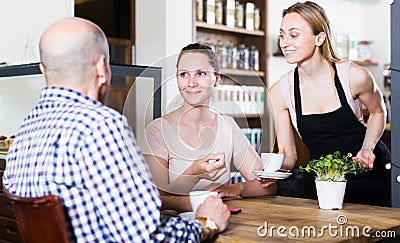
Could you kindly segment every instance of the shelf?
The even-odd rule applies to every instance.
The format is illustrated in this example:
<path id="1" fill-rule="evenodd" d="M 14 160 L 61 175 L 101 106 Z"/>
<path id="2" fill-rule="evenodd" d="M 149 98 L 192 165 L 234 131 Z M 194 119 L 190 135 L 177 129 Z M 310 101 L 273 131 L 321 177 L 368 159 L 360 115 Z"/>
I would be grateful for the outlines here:
<path id="1" fill-rule="evenodd" d="M 39 63 L 30 63 L 28 64 L 18 64 L 14 65 L 2 66 L 0 68 L 0 77 L 20 76 L 27 75 L 37 74 L 41 74 L 41 72 L 39 67 Z"/>
<path id="2" fill-rule="evenodd" d="M 359 65 L 364 66 L 376 66 L 379 64 L 375 62 L 365 61 L 351 61 Z M 279 52 L 276 52 L 272 54 L 274 55 L 272 56 L 277 57 L 284 57 L 283 53 Z"/>
<path id="3" fill-rule="evenodd" d="M 377 66 L 378 64 L 378 63 L 366 61 L 352 61 L 355 63 L 362 66 Z"/>
<path id="4" fill-rule="evenodd" d="M 92 0 L 75 0 L 74 3 L 76 5 L 84 3 L 94 1 Z"/>
<path id="5" fill-rule="evenodd" d="M 220 69 L 220 73 L 224 75 L 229 77 L 230 76 L 238 76 L 255 77 L 261 77 L 261 78 L 265 76 L 265 73 L 262 71 L 247 70 L 235 69 Z"/>
<path id="6" fill-rule="evenodd" d="M 250 31 L 244 28 L 230 28 L 225 25 L 219 24 L 214 24 L 214 25 L 206 23 L 207 22 L 196 21 L 196 27 L 199 28 L 211 30 L 215 31 L 223 31 L 229 33 L 235 33 L 248 35 L 257 36 L 261 36 L 261 37 L 265 36 L 265 32 L 261 30 L 258 30 Z"/>
<path id="7" fill-rule="evenodd" d="M 242 118 L 241 119 L 245 118 L 246 119 L 252 119 L 257 118 L 255 119 L 260 119 L 260 115 L 258 114 L 225 114 L 225 115 L 238 119 Z"/>

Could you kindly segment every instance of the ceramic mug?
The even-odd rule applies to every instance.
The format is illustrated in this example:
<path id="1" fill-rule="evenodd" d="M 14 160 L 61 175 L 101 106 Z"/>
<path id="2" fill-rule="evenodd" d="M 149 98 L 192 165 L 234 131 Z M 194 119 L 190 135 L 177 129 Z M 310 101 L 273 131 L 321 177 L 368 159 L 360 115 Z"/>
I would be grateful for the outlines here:
<path id="1" fill-rule="evenodd" d="M 218 192 L 208 191 L 190 191 L 189 194 L 190 202 L 192 207 L 192 211 L 195 212 L 197 211 L 198 206 L 204 202 L 207 197 L 212 196 L 216 198 L 218 197 Z"/>
<path id="2" fill-rule="evenodd" d="M 269 172 L 274 172 L 282 167 L 282 166 L 284 159 L 284 154 L 274 153 L 261 153 L 261 157 L 263 165 L 264 171 Z"/>

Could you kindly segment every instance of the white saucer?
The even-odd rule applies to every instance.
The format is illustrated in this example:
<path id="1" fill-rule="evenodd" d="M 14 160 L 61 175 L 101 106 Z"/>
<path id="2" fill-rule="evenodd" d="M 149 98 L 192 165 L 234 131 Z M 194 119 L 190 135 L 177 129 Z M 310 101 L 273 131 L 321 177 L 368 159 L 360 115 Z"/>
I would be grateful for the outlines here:
<path id="1" fill-rule="evenodd" d="M 179 216 L 183 218 L 194 219 L 195 217 L 195 212 L 182 212 L 184 213 L 180 213 Z"/>
<path id="2" fill-rule="evenodd" d="M 261 178 L 277 179 L 277 180 L 281 179 L 285 179 L 292 175 L 292 173 L 288 172 L 271 172 L 256 170 L 252 170 L 252 173 Z"/>

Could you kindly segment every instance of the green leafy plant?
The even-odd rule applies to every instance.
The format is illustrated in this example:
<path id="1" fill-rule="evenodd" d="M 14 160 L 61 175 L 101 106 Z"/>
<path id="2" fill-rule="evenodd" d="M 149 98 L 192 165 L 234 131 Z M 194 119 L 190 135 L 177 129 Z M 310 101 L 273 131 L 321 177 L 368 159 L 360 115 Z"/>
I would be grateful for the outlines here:
<path id="1" fill-rule="evenodd" d="M 363 169 L 361 165 L 352 161 L 352 154 L 350 153 L 346 155 L 342 155 L 339 151 L 335 151 L 333 154 L 329 154 L 325 156 L 322 156 L 318 159 L 314 159 L 310 161 L 305 167 L 301 166 L 299 168 L 302 173 L 303 171 L 308 172 L 314 171 L 317 176 L 317 180 L 326 181 L 330 180 L 335 181 L 345 181 L 345 175 L 353 173 L 354 174 L 362 173 Z"/>

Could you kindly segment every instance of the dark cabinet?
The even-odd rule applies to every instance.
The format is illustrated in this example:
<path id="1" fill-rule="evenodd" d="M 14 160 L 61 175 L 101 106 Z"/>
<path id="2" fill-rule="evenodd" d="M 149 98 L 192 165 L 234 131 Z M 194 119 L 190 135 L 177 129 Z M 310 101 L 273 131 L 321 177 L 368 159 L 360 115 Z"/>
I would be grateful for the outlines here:
<path id="1" fill-rule="evenodd" d="M 21 240 L 18 231 L 17 225 L 14 217 L 13 214 L 10 202 L 2 192 L 3 183 L 2 182 L 2 178 L 6 163 L 5 159 L 0 159 L 0 186 L 1 184 L 0 191 L 0 242 L 21 242 Z"/>

